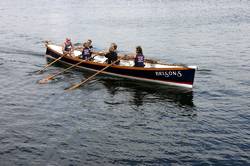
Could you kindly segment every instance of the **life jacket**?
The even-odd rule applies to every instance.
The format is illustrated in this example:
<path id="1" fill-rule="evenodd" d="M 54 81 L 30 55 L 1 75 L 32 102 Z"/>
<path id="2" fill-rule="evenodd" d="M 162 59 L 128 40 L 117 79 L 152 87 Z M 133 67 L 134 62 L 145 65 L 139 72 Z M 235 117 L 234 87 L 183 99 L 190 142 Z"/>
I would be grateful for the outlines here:
<path id="1" fill-rule="evenodd" d="M 65 45 L 65 49 L 63 50 L 67 51 L 70 51 L 72 47 L 72 43 L 70 42 L 66 42 L 64 43 Z"/>
<path id="2" fill-rule="evenodd" d="M 136 54 L 135 60 L 134 61 L 135 65 L 133 66 L 138 67 L 144 67 L 145 66 L 144 63 L 144 55 L 142 54 Z"/>
<path id="3" fill-rule="evenodd" d="M 86 60 L 90 58 L 91 56 L 91 50 L 88 48 L 84 48 L 82 52 L 82 59 L 85 59 Z"/>

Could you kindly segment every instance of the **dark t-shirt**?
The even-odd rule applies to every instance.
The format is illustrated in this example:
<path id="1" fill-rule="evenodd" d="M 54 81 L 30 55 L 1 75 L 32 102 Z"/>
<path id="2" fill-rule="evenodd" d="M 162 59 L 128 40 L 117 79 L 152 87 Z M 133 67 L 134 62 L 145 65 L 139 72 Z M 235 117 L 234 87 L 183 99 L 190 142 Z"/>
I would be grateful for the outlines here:
<path id="1" fill-rule="evenodd" d="M 82 59 L 85 59 L 86 60 L 90 58 L 91 57 L 91 53 L 92 53 L 90 49 L 91 48 L 84 48 L 82 52 Z"/>
<path id="2" fill-rule="evenodd" d="M 139 53 L 137 54 L 136 55 L 136 56 L 134 60 L 135 65 L 133 66 L 138 67 L 144 67 L 145 66 L 144 63 L 144 55 Z"/>
<path id="3" fill-rule="evenodd" d="M 109 52 L 105 54 L 105 57 L 108 58 L 107 61 L 108 64 L 110 64 L 118 59 L 117 53 L 115 52 Z M 119 62 L 115 63 L 118 64 L 119 64 Z"/>
<path id="4" fill-rule="evenodd" d="M 65 44 L 64 51 L 70 51 L 71 50 L 73 46 L 71 42 L 66 42 L 65 41 L 64 46 Z"/>

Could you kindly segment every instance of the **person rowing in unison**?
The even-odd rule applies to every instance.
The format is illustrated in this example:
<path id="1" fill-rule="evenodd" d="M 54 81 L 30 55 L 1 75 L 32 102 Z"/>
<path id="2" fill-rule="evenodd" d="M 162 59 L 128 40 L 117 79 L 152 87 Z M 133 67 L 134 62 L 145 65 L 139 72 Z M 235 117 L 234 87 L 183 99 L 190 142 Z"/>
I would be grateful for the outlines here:
<path id="1" fill-rule="evenodd" d="M 136 55 L 134 59 L 134 67 L 144 67 L 145 66 L 144 61 L 144 57 L 143 52 L 141 46 L 137 46 L 136 49 Z"/>
<path id="2" fill-rule="evenodd" d="M 90 60 L 92 52 L 92 50 L 90 48 L 89 43 L 85 42 L 83 45 L 82 54 L 81 53 L 80 58 L 86 60 Z"/>
<path id="3" fill-rule="evenodd" d="M 88 39 L 87 42 L 86 42 L 91 50 L 93 49 L 92 42 L 92 40 L 90 39 Z"/>
<path id="4" fill-rule="evenodd" d="M 92 44 L 92 40 L 90 39 L 87 40 L 87 41 L 82 44 L 87 43 L 88 47 L 92 50 L 93 48 Z M 82 50 L 84 46 L 79 46 L 74 49 L 81 50 Z"/>
<path id="5" fill-rule="evenodd" d="M 71 55 L 74 49 L 74 47 L 72 43 L 70 38 L 66 38 L 65 42 L 64 43 L 62 48 L 63 54 L 67 54 Z"/>
<path id="6" fill-rule="evenodd" d="M 113 62 L 117 61 L 115 64 L 118 65 L 119 65 L 120 61 L 118 61 L 116 60 L 118 60 L 118 56 L 116 51 L 117 49 L 117 45 L 114 43 L 112 43 L 109 49 L 108 54 L 107 52 L 104 56 L 108 59 L 105 61 L 109 64 L 111 64 Z"/>

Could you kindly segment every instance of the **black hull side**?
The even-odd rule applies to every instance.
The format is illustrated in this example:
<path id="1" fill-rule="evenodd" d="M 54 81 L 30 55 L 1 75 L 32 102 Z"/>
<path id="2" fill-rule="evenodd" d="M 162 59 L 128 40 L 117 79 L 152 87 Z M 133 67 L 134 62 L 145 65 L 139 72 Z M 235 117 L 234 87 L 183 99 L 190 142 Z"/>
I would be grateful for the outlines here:
<path id="1" fill-rule="evenodd" d="M 194 81 L 195 69 L 189 68 L 148 68 L 134 67 L 116 66 L 112 66 L 105 70 L 105 73 L 122 77 L 141 80 L 145 81 L 156 82 L 163 84 L 170 84 L 192 88 L 193 83 Z M 106 66 L 108 64 L 104 64 L 86 61 L 82 63 L 78 66 L 80 67 L 91 70 L 100 70 Z M 79 59 L 73 58 L 66 56 L 60 59 L 60 61 L 69 64 L 75 64 L 79 62 Z M 62 55 L 48 48 L 47 49 L 46 54 L 54 58 L 58 58 Z"/>

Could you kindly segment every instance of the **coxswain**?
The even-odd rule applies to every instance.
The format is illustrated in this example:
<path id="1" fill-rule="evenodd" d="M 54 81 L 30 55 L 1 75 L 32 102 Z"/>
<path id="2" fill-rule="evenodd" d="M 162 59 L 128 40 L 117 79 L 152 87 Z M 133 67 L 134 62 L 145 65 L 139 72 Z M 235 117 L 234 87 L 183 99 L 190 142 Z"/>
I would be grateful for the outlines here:
<path id="1" fill-rule="evenodd" d="M 144 67 L 145 66 L 144 61 L 144 57 L 143 52 L 141 46 L 137 46 L 136 49 L 136 55 L 134 59 L 134 67 Z"/>
<path id="2" fill-rule="evenodd" d="M 70 38 L 66 38 L 65 43 L 64 41 L 63 48 L 62 49 L 64 54 L 70 54 L 71 56 L 71 54 L 74 49 L 74 47 L 72 43 Z"/>
<path id="3" fill-rule="evenodd" d="M 92 52 L 90 48 L 89 49 L 89 45 L 86 41 L 83 45 L 82 54 L 81 53 L 80 58 L 86 60 L 90 60 Z"/>

